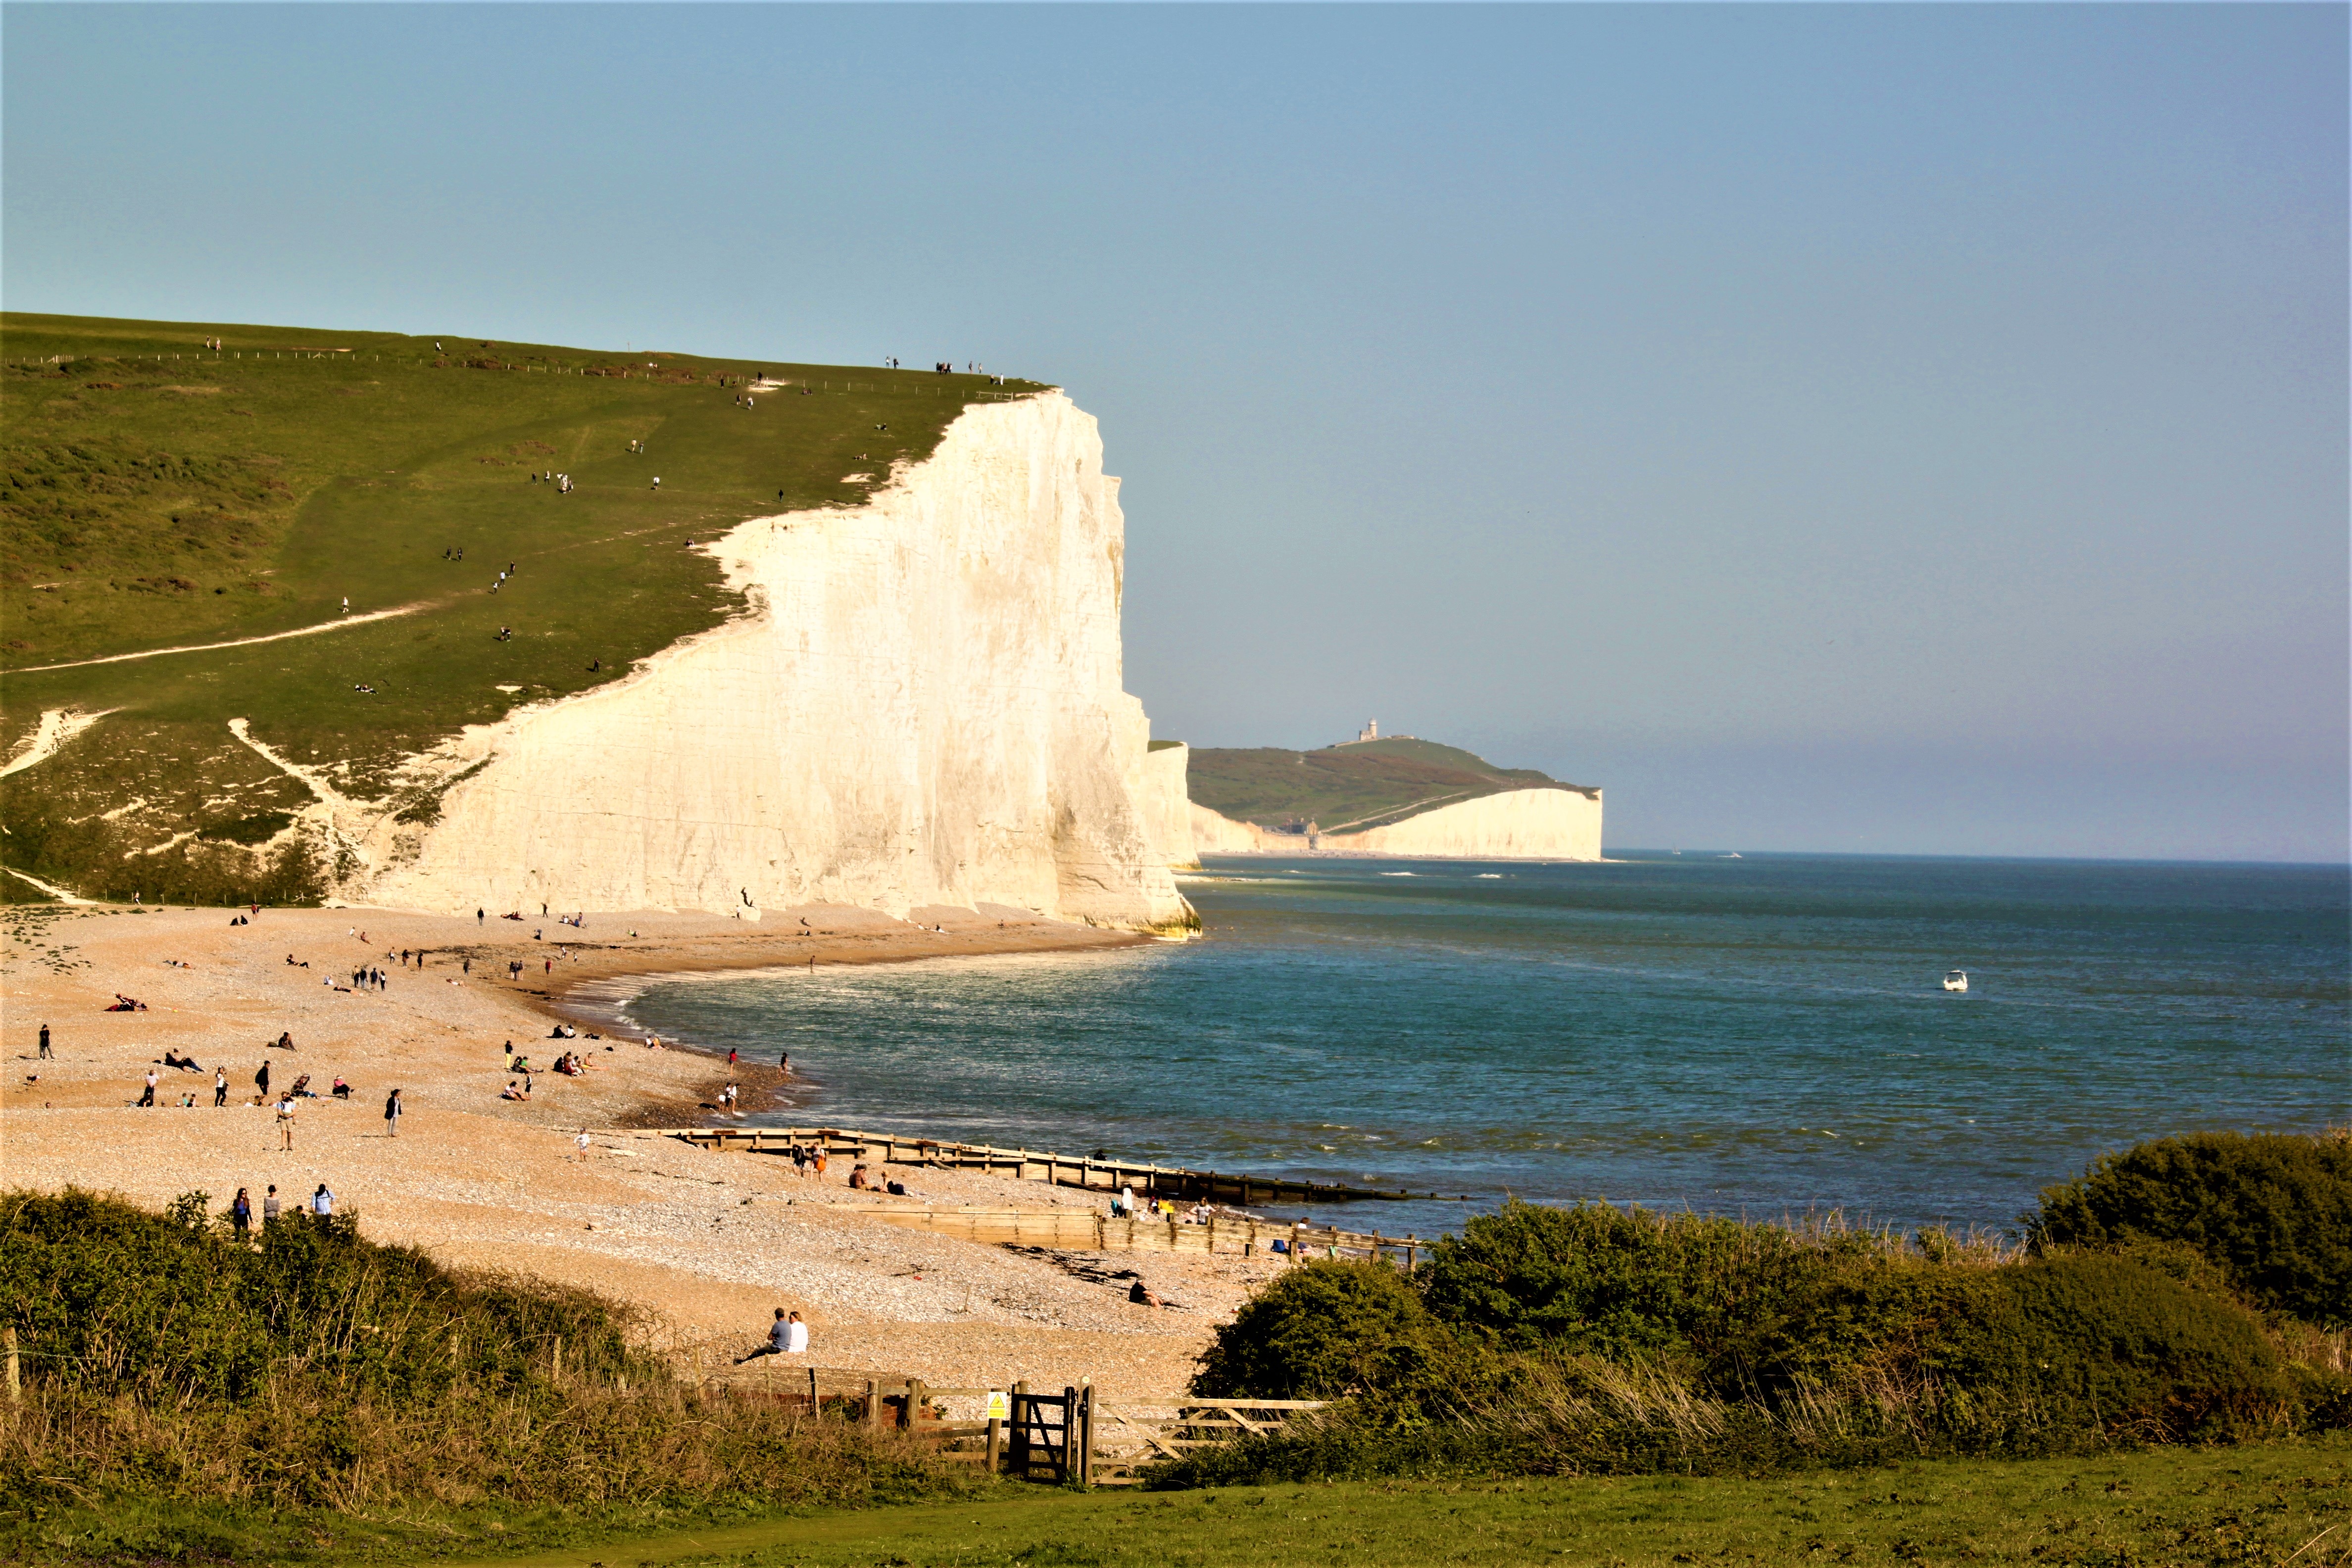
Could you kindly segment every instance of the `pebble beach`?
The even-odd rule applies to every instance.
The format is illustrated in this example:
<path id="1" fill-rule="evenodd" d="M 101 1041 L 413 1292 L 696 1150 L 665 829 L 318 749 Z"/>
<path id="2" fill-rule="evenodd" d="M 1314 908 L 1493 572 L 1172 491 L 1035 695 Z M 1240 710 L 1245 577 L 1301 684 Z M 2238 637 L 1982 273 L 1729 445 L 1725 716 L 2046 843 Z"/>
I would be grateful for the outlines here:
<path id="1" fill-rule="evenodd" d="M 698 1375 L 753 1382 L 824 1371 L 959 1386 L 1094 1384 L 1127 1399 L 1181 1392 L 1213 1331 L 1280 1262 L 1182 1253 L 1059 1254 L 965 1242 L 877 1220 L 879 1206 L 1101 1207 L 1104 1196 L 973 1173 L 892 1165 L 905 1198 L 853 1191 L 839 1160 L 821 1178 L 773 1155 L 702 1151 L 655 1130 L 717 1122 L 717 1091 L 732 1077 L 746 1113 L 780 1102 L 789 1081 L 772 1061 L 741 1063 L 638 1038 L 550 1038 L 559 1021 L 594 1016 L 566 998 L 607 993 L 629 975 L 1087 948 L 1141 940 L 1002 909 L 914 910 L 906 921 L 836 907 L 764 911 L 759 922 L 671 912 L 590 913 L 578 930 L 546 915 L 520 921 L 360 909 L 234 910 L 22 905 L 7 909 L 0 1023 L 0 1151 L 9 1188 L 112 1192 L 150 1208 L 200 1189 L 219 1213 L 242 1186 L 258 1209 L 272 1183 L 291 1209 L 324 1183 L 371 1240 L 415 1247 L 457 1268 L 519 1274 L 595 1290 L 636 1309 L 646 1339 Z M 810 1356 L 732 1363 L 760 1342 L 776 1308 L 800 1310 L 813 1329 Z M 310 1074 L 289 1152 L 253 1080 L 264 1059 L 278 1090 Z M 534 1064 L 529 1102 L 502 1100 L 509 1045 Z M 1131 1305 L 1129 1269 L 1168 1306 Z M 567 1049 L 588 1064 L 578 1078 L 546 1070 Z M 405 1110 L 391 1136 L 383 1106 L 396 1087 Z M 137 1106 L 149 1069 L 160 1074 L 154 1108 Z M 215 1067 L 228 1073 L 228 1104 L 214 1108 Z M 383 988 L 351 984 L 362 966 L 383 971 Z M 202 1071 L 164 1068 L 166 1052 L 194 1058 Z M 146 1004 L 142 1011 L 107 1011 L 120 994 Z M 54 1060 L 37 1057 L 42 1026 L 50 1028 Z M 352 1087 L 348 1101 L 327 1092 L 339 1075 Z"/>

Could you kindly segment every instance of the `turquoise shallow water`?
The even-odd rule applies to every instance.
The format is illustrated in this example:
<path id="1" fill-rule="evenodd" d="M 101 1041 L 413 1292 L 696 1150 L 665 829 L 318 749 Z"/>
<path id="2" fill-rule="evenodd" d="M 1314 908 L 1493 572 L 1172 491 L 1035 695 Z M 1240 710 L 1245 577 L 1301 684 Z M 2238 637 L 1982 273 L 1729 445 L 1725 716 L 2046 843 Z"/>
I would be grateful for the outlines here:
<path id="1" fill-rule="evenodd" d="M 1601 865 L 1222 860 L 1184 884 L 1207 927 L 1202 942 L 1116 952 L 665 980 L 628 1005 L 634 1023 L 716 1051 L 790 1052 L 803 1079 L 794 1103 L 752 1120 L 798 1120 L 1428 1191 L 1560 1201 L 1590 1197 L 1764 1216 L 1835 1207 L 1881 1223 L 2011 1226 L 2040 1187 L 2134 1140 L 2200 1128 L 2314 1130 L 2352 1119 L 2352 875 L 2347 869 L 1816 857 L 1633 857 Z M 1458 1224 L 1465 1205 L 1416 1204 L 1318 1213 L 1392 1231 Z M 1937 985 L 1953 965 L 1974 976 L 1964 996 Z"/>

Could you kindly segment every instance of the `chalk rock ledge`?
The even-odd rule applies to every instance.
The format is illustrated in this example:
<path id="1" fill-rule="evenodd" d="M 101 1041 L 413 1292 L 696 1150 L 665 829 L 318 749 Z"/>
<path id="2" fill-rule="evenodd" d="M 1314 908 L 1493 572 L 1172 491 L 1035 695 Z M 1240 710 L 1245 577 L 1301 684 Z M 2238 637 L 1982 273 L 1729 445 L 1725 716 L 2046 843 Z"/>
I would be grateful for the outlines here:
<path id="1" fill-rule="evenodd" d="M 1058 392 L 966 410 L 929 459 L 901 473 L 863 508 L 784 514 L 743 523 L 709 546 L 751 610 L 725 626 L 665 650 L 625 680 L 467 731 L 430 760 L 450 786 L 436 824 L 370 847 L 374 872 L 343 896 L 426 909 L 692 909 L 743 912 L 824 900 L 904 912 L 922 904 L 1010 903 L 1060 919 L 1138 929 L 1177 929 L 1193 921 L 1154 839 L 1146 714 L 1123 688 L 1119 622 L 1124 543 L 1118 480 L 1103 474 L 1097 425 Z"/>

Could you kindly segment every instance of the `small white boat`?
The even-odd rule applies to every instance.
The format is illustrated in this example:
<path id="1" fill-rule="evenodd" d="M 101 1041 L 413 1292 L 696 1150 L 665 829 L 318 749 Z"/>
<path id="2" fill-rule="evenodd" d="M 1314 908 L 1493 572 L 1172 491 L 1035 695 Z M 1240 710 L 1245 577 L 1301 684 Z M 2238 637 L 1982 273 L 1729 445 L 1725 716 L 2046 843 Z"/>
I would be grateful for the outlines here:
<path id="1" fill-rule="evenodd" d="M 1969 990 L 1969 976 L 1966 971 L 1958 969 L 1948 971 L 1942 981 L 1942 988 L 1948 992 L 1963 993 Z"/>

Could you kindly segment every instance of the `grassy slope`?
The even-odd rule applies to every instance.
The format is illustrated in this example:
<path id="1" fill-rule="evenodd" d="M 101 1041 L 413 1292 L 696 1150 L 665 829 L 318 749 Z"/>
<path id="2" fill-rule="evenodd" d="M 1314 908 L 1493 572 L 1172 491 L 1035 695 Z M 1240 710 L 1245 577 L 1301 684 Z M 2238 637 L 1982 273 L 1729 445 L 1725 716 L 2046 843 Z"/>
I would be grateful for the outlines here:
<path id="1" fill-rule="evenodd" d="M 1529 769 L 1501 769 L 1465 751 L 1422 740 L 1387 739 L 1300 752 L 1276 749 L 1193 749 L 1189 756 L 1189 797 L 1230 817 L 1273 826 L 1310 819 L 1329 831 L 1347 824 L 1366 828 L 1486 795 L 1528 788 L 1581 789 Z"/>
<path id="2" fill-rule="evenodd" d="M 755 1522 L 710 1518 L 647 1537 L 641 1522 L 561 1521 L 516 1513 L 454 1515 L 426 1507 L 314 1519 L 125 1502 L 100 1515 L 76 1510 L 12 1532 L 11 1553 L 52 1560 L 144 1560 L 196 1542 L 250 1561 L 446 1561 L 573 1568 L 600 1564 L 1091 1564 L 1108 1568 L 1275 1567 L 1299 1563 L 1658 1565 L 1705 1563 L 1833 1566 L 1842 1563 L 2105 1565 L 2175 1563 L 2273 1568 L 2333 1527 L 2297 1563 L 2337 1563 L 2352 1521 L 2352 1446 L 2338 1438 L 2307 1444 L 2122 1453 L 2100 1459 L 1934 1462 L 1750 1480 L 1648 1477 L 1282 1486 L 1169 1493 L 1065 1493 L 1008 1485 L 995 1497 Z"/>
<path id="3" fill-rule="evenodd" d="M 684 547 L 744 519 L 788 509 L 857 505 L 897 462 L 924 458 L 985 378 L 440 340 L 279 328 L 9 315 L 0 318 L 0 412 L 6 460 L 0 539 L 0 726 L 13 747 L 47 708 L 121 709 L 51 763 L 10 777 L 1 816 L 6 861 L 86 892 L 211 900 L 263 881 L 263 868 L 226 840 L 259 836 L 308 794 L 228 737 L 232 716 L 302 761 L 331 768 L 347 794 L 381 795 L 397 759 L 524 702 L 593 687 L 736 609 L 709 559 Z M 353 613 L 422 603 L 415 616 L 276 643 L 39 673 L 26 667 L 294 629 L 335 619 L 347 595 Z M 747 412 L 718 378 L 759 372 L 822 389 L 762 394 Z M 570 496 L 525 477 L 551 468 L 573 476 Z M 198 836 L 157 858 L 141 853 L 185 832 Z M 489 585 L 511 561 L 516 575 L 494 595 Z"/>

